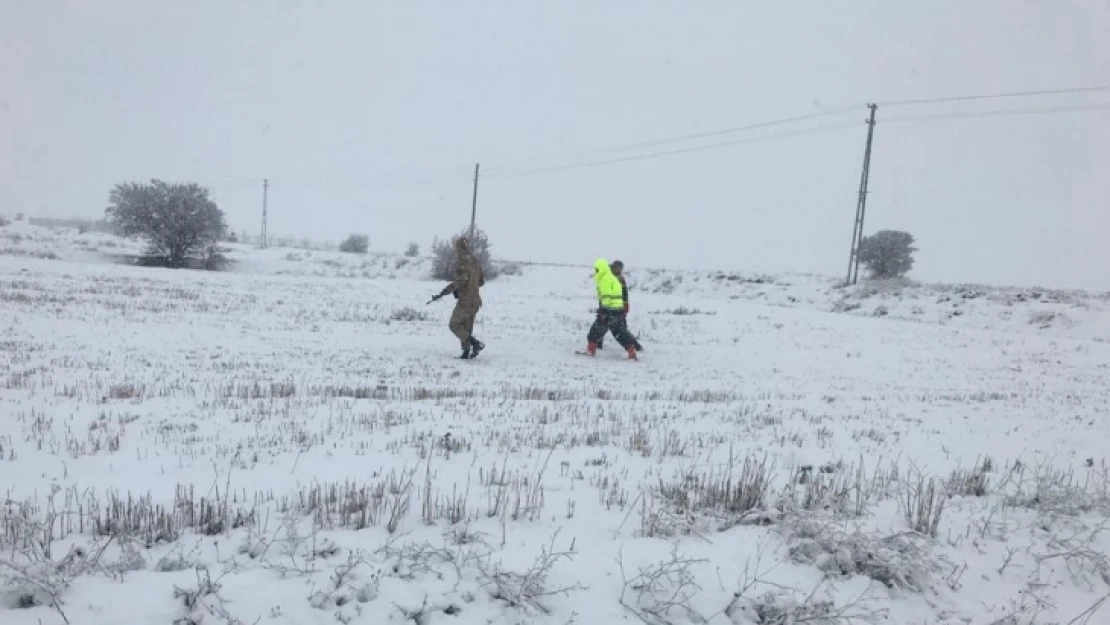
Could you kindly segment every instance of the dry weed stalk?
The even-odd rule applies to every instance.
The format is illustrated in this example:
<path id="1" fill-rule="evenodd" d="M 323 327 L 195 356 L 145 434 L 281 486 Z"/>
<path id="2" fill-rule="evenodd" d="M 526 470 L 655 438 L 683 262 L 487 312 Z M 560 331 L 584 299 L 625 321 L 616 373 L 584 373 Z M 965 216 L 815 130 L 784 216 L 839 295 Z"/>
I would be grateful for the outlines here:
<path id="1" fill-rule="evenodd" d="M 916 480 L 905 483 L 899 503 L 907 521 L 914 531 L 933 538 L 937 537 L 940 522 L 946 503 L 946 495 L 935 478 L 931 477 L 927 479 L 919 474 Z"/>

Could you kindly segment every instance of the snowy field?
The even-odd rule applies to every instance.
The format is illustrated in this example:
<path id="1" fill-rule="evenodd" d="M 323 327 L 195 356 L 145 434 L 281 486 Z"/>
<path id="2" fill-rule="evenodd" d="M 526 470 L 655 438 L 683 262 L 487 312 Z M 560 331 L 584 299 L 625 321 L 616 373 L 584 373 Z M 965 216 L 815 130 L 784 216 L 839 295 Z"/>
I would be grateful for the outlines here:
<path id="1" fill-rule="evenodd" d="M 588 268 L 531 267 L 488 284 L 475 333 L 488 347 L 475 362 L 456 361 L 457 344 L 446 328 L 451 303 L 424 304 L 443 285 L 426 280 L 427 259 L 235 247 L 231 271 L 216 273 L 136 268 L 108 262 L 106 255 L 138 251 L 111 236 L 39 229 L 18 222 L 0 230 L 0 619 L 4 625 L 337 623 L 602 625 L 619 622 L 661 624 L 1101 624 L 1110 622 L 1110 520 L 1110 324 L 1106 294 L 904 284 L 840 289 L 826 277 L 634 270 L 630 325 L 646 348 L 639 363 L 627 363 L 612 342 L 593 361 L 579 356 L 594 304 Z"/>

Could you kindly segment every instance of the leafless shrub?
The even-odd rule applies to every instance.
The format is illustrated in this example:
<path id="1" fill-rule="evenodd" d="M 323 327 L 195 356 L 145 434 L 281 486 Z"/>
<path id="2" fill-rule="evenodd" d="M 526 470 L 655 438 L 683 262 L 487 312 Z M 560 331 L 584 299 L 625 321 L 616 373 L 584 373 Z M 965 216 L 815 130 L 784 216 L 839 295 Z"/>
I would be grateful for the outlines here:
<path id="1" fill-rule="evenodd" d="M 1073 582 L 1094 591 L 1097 586 L 1096 579 L 1110 586 L 1110 559 L 1096 541 L 1110 526 L 1110 519 L 1104 518 L 1092 526 L 1078 521 L 1069 522 L 1065 531 L 1050 531 L 1046 550 L 1031 554 L 1036 567 L 1033 576 L 1034 581 L 1042 579 L 1041 568 L 1047 565 L 1055 572 L 1061 563 Z"/>
<path id="2" fill-rule="evenodd" d="M 428 314 L 409 307 L 393 310 L 390 316 L 390 320 L 397 322 L 408 322 L 425 321 L 429 318 Z"/>
<path id="3" fill-rule="evenodd" d="M 160 558 L 155 565 L 156 572 L 178 572 L 197 567 L 197 562 L 187 557 L 179 544 L 174 550 Z"/>
<path id="4" fill-rule="evenodd" d="M 119 556 L 115 561 L 104 565 L 104 569 L 112 573 L 119 575 L 147 569 L 148 563 L 136 543 L 128 538 L 124 537 L 120 537 L 116 540 L 119 546 Z"/>
<path id="5" fill-rule="evenodd" d="M 989 456 L 976 462 L 970 470 L 957 470 L 952 472 L 946 485 L 946 491 L 948 495 L 955 495 L 977 497 L 986 496 L 990 490 L 990 482 L 988 474 L 994 469 L 994 462 Z"/>
<path id="6" fill-rule="evenodd" d="M 822 580 L 808 593 L 772 582 L 765 578 L 778 566 L 780 561 L 776 558 L 775 563 L 765 568 L 761 566 L 767 546 L 767 536 L 758 542 L 754 564 L 750 558 L 745 564 L 744 571 L 737 583 L 731 600 L 721 611 L 694 622 L 717 622 L 717 618 L 722 615 L 736 623 L 767 623 L 777 625 L 792 625 L 804 623 L 818 625 L 853 625 L 885 621 L 888 610 L 870 608 L 863 604 L 871 594 L 869 588 L 849 601 L 839 604 L 826 594 L 818 596 L 827 581 Z M 770 587 L 768 591 L 758 593 L 762 587 Z"/>
<path id="7" fill-rule="evenodd" d="M 550 610 L 540 602 L 545 598 L 557 594 L 568 595 L 573 592 L 587 589 L 579 583 L 552 587 L 549 577 L 554 566 L 561 560 L 574 560 L 573 542 L 568 550 L 559 550 L 554 547 L 559 531 L 555 531 L 546 547 L 541 548 L 541 552 L 530 567 L 523 572 L 505 570 L 500 563 L 490 564 L 488 560 L 478 560 L 479 570 L 485 585 L 493 598 L 504 601 L 510 606 L 531 608 L 548 615 Z"/>
<path id="8" fill-rule="evenodd" d="M 401 614 L 405 622 L 415 625 L 426 625 L 429 617 L 428 597 L 425 595 L 420 606 L 415 608 L 407 608 L 396 603 L 393 604 Z"/>
<path id="9" fill-rule="evenodd" d="M 887 476 L 878 469 L 868 478 L 862 459 L 859 463 L 845 466 L 840 463 L 823 465 L 815 470 L 812 465 L 804 465 L 793 471 L 793 476 L 779 503 L 779 507 L 791 511 L 810 511 L 831 513 L 837 515 L 860 517 L 866 512 L 868 505 L 878 490 L 884 486 Z"/>
<path id="10" fill-rule="evenodd" d="M 461 238 L 467 239 L 471 253 L 481 268 L 486 281 L 492 281 L 500 275 L 500 267 L 493 262 L 491 253 L 492 245 L 486 233 L 481 228 L 476 228 L 473 233 L 466 229 L 446 240 L 434 239 L 431 248 L 431 277 L 435 280 L 454 280 L 457 262 L 455 247 L 456 241 Z"/>
<path id="11" fill-rule="evenodd" d="M 48 606 L 54 609 L 66 624 L 70 622 L 63 608 L 64 603 L 61 597 L 73 580 L 89 572 L 104 570 L 100 564 L 100 560 L 111 541 L 95 541 L 87 547 L 73 545 L 61 559 L 52 558 L 51 530 L 26 518 L 6 519 L 8 526 L 18 523 L 26 526 L 19 533 L 26 538 L 21 543 L 1 542 L 0 565 L 0 602 L 13 609 L 26 609 L 38 606 Z"/>
<path id="12" fill-rule="evenodd" d="M 1072 469 L 1061 469 L 1050 465 L 1046 462 L 1032 468 L 1018 461 L 1011 469 L 1000 489 L 1004 493 L 1006 505 L 1034 510 L 1041 514 L 1051 514 L 1073 516 L 1091 512 L 1105 513 L 1110 512 L 1110 471 L 1106 466 L 1094 467 L 1081 480 Z"/>
<path id="13" fill-rule="evenodd" d="M 365 603 L 377 597 L 378 591 L 379 576 L 375 571 L 368 582 L 359 584 L 358 569 L 367 565 L 365 557 L 357 552 L 348 553 L 347 561 L 335 567 L 329 577 L 327 585 L 323 588 L 312 592 L 309 597 L 309 602 L 317 610 L 328 610 L 340 608 L 353 602 Z"/>
<path id="14" fill-rule="evenodd" d="M 422 574 L 432 573 L 437 565 L 449 565 L 456 570 L 456 579 L 462 579 L 461 568 L 464 564 L 471 562 L 475 556 L 473 551 L 461 549 L 453 550 L 446 547 L 436 547 L 427 541 L 420 543 L 405 543 L 398 546 L 393 541 L 389 541 L 375 552 L 386 559 L 386 571 L 399 579 L 410 581 Z"/>
<path id="15" fill-rule="evenodd" d="M 213 580 L 208 567 L 199 566 L 195 568 L 196 580 L 195 586 L 184 588 L 174 584 L 174 598 L 180 600 L 184 608 L 185 615 L 173 621 L 174 625 L 200 625 L 205 622 L 207 615 L 217 619 L 226 625 L 247 625 L 245 622 L 231 615 L 226 606 L 226 600 L 220 595 L 221 581 L 228 571 Z"/>
<path id="16" fill-rule="evenodd" d="M 716 313 L 712 311 L 704 311 L 700 309 L 688 307 L 684 305 L 678 307 L 657 312 L 652 314 L 658 314 L 678 316 L 716 315 Z"/>
<path id="17" fill-rule="evenodd" d="M 639 568 L 636 575 L 630 578 L 625 569 L 623 558 L 623 548 L 618 550 L 617 563 L 621 573 L 622 585 L 619 602 L 625 609 L 650 625 L 671 623 L 676 614 L 704 623 L 704 617 L 699 617 L 689 601 L 701 590 L 690 567 L 707 560 L 690 558 L 679 554 L 678 545 L 673 545 L 669 559 L 655 564 Z"/>
<path id="18" fill-rule="evenodd" d="M 1008 609 L 1003 616 L 989 623 L 988 625 L 1036 625 L 1039 621 L 1041 614 L 1056 607 L 1049 598 L 1045 596 L 1044 589 L 1031 584 L 1029 587 L 1019 592 L 1018 598 L 1010 600 Z"/>

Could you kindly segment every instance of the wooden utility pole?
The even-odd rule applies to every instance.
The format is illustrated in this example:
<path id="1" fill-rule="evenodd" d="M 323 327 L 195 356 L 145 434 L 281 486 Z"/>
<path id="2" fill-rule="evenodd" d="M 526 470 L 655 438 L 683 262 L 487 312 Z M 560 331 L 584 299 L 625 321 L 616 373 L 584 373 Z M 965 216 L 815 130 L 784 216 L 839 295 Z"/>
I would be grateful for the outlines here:
<path id="1" fill-rule="evenodd" d="M 853 235 L 847 274 L 846 279 L 846 285 L 855 284 L 858 279 L 858 271 L 860 262 L 859 253 L 859 247 L 863 237 L 863 230 L 868 186 L 871 155 L 877 105 L 872 103 L 868 105 L 870 112 L 870 117 L 868 121 L 868 130 L 862 169 L 856 213 L 853 230 Z"/>
<path id="2" fill-rule="evenodd" d="M 472 249 L 475 242 L 476 208 L 477 198 L 478 191 L 479 171 L 480 164 L 476 163 L 475 167 L 473 188 L 472 207 L 472 212 L 468 239 Z"/>
<path id="3" fill-rule="evenodd" d="M 268 243 L 267 238 L 267 211 L 268 189 L 268 179 L 264 179 L 263 184 L 262 220 L 260 248 L 265 249 Z"/>

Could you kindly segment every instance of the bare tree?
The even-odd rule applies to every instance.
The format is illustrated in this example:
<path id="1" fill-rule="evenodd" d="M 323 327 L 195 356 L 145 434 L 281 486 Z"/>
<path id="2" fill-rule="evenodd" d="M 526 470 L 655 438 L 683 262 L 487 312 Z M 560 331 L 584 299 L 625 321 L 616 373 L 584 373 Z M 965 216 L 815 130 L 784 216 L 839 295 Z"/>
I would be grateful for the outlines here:
<path id="1" fill-rule="evenodd" d="M 150 253 L 159 257 L 165 266 L 177 268 L 184 267 L 189 256 L 198 251 L 210 250 L 224 235 L 226 228 L 224 214 L 210 198 L 208 190 L 195 183 L 168 183 L 153 179 L 150 184 L 136 183 L 120 183 L 110 193 L 110 206 L 105 210 L 106 219 L 121 236 L 144 238 L 148 243 Z"/>
<path id="2" fill-rule="evenodd" d="M 467 228 L 449 240 L 435 240 L 432 245 L 432 278 L 439 280 L 453 280 L 457 261 L 455 251 L 455 242 L 460 238 L 467 238 L 470 244 L 469 248 L 474 257 L 479 263 L 487 281 L 497 277 L 498 273 L 493 264 L 490 250 L 492 246 L 485 232 L 479 229 L 475 229 L 473 239 L 469 241 L 471 231 Z"/>

